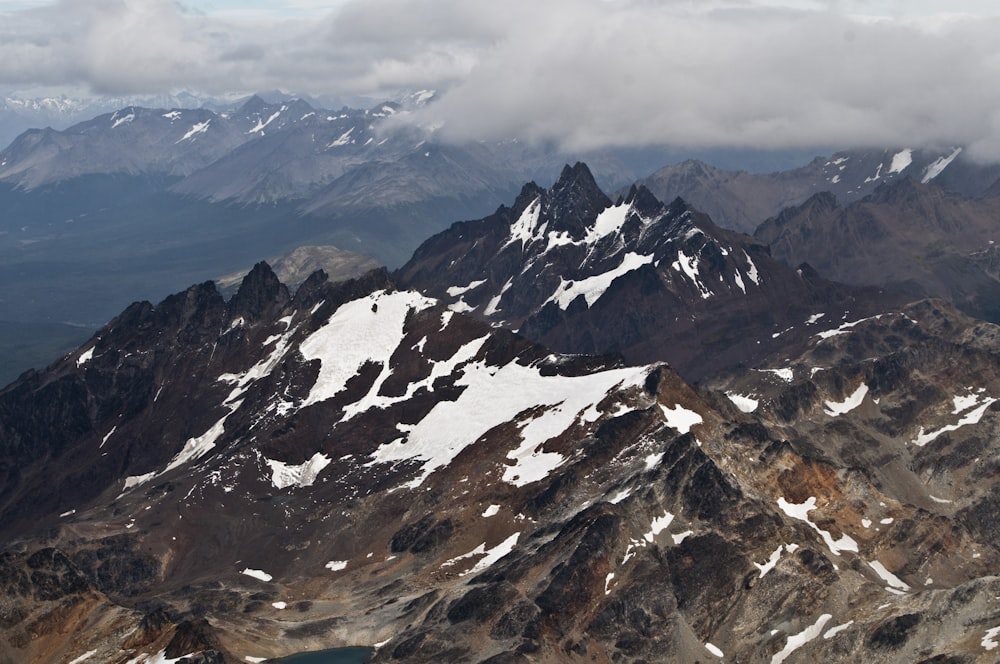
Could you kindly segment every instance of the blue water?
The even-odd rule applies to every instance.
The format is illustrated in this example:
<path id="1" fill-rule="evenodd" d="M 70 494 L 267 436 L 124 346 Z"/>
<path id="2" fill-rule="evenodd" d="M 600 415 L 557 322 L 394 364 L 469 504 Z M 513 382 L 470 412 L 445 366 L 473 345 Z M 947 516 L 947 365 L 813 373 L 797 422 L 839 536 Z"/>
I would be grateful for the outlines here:
<path id="1" fill-rule="evenodd" d="M 372 654 L 373 650 L 367 647 L 349 647 L 303 653 L 283 657 L 279 660 L 285 664 L 367 664 Z"/>

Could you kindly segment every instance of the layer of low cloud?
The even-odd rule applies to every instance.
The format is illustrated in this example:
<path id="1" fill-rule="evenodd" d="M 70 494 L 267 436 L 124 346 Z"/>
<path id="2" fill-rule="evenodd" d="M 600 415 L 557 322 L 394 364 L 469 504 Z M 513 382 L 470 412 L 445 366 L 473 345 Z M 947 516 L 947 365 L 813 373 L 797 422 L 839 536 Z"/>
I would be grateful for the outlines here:
<path id="1" fill-rule="evenodd" d="M 509 138 L 555 142 L 570 150 L 659 144 L 695 148 L 806 148 L 814 146 L 965 146 L 984 159 L 1000 159 L 1000 34 L 1000 17 L 959 13 L 960 5 L 949 3 L 950 16 L 934 15 L 930 3 L 851 0 L 559 0 L 483 3 L 464 0 L 354 0 L 316 19 L 257 19 L 192 11 L 170 0 L 63 0 L 55 4 L 0 14 L 0 87 L 83 86 L 98 94 L 156 94 L 187 89 L 213 95 L 280 88 L 304 94 L 390 97 L 404 90 L 437 89 L 438 101 L 405 118 L 455 140 Z M 988 7 L 973 0 L 964 7 Z"/>

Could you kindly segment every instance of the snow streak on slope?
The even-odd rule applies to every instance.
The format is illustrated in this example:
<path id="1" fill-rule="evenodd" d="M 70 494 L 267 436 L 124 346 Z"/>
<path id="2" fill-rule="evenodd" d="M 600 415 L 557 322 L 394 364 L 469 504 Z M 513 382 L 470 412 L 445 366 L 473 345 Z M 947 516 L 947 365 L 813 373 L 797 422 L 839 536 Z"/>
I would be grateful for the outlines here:
<path id="1" fill-rule="evenodd" d="M 537 450 L 545 441 L 564 432 L 577 421 L 581 412 L 598 403 L 614 388 L 640 386 L 648 373 L 647 367 L 612 370 L 579 377 L 542 376 L 538 368 L 513 363 L 497 368 L 480 361 L 465 365 L 455 385 L 466 388 L 455 401 L 440 401 L 418 424 L 398 426 L 406 435 L 380 447 L 373 455 L 373 464 L 406 461 L 420 461 L 420 474 L 405 486 L 418 487 L 434 470 L 446 466 L 461 452 L 493 428 L 508 422 L 519 421 L 522 426 L 520 433 L 521 444 L 507 456 L 516 463 L 505 468 L 503 479 L 518 486 L 541 478 L 564 461 L 561 455 Z M 523 415 L 528 411 L 535 411 L 532 415 Z"/>
<path id="2" fill-rule="evenodd" d="M 592 306 L 605 292 L 616 278 L 637 269 L 643 265 L 653 262 L 653 255 L 641 256 L 633 252 L 629 252 L 623 258 L 621 263 L 618 267 L 607 272 L 577 281 L 563 281 L 553 294 L 543 305 L 553 300 L 562 310 L 566 310 L 573 300 L 582 294 L 587 302 L 588 307 Z"/>

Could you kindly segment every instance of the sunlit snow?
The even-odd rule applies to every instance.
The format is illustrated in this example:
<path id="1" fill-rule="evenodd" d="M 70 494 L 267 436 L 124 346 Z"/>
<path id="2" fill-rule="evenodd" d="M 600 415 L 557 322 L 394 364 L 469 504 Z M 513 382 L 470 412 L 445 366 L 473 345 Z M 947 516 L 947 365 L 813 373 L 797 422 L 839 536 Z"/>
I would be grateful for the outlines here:
<path id="1" fill-rule="evenodd" d="M 562 309 L 566 310 L 572 301 L 582 294 L 587 302 L 588 307 L 593 305 L 606 291 L 615 279 L 644 265 L 651 263 L 654 259 L 653 255 L 643 256 L 629 251 L 623 258 L 619 266 L 607 272 L 577 281 L 568 281 L 562 280 L 559 286 L 546 302 L 553 301 Z"/>
<path id="2" fill-rule="evenodd" d="M 309 394 L 302 404 L 303 408 L 330 398 L 341 392 L 364 364 L 371 362 L 383 365 L 379 384 L 388 377 L 390 358 L 403 338 L 403 323 L 410 310 L 418 311 L 434 305 L 434 301 L 412 292 L 387 293 L 380 291 L 344 304 L 337 309 L 325 325 L 313 333 L 300 344 L 300 352 L 307 361 L 320 360 L 321 364 L 318 377 Z"/>
<path id="3" fill-rule="evenodd" d="M 692 426 L 703 423 L 703 417 L 696 412 L 685 408 L 678 404 L 671 408 L 665 406 L 660 404 L 661 411 L 663 412 L 667 425 L 675 429 L 681 434 L 685 434 L 690 432 Z"/>
<path id="4" fill-rule="evenodd" d="M 948 156 L 938 158 L 926 168 L 924 175 L 921 181 L 924 184 L 928 183 L 942 173 L 962 151 L 963 147 L 958 147 Z"/>
<path id="5" fill-rule="evenodd" d="M 648 368 L 627 368 L 574 377 L 543 376 L 536 367 L 526 367 L 513 362 L 498 368 L 479 361 L 465 365 L 455 386 L 466 388 L 455 401 L 441 401 L 417 424 L 407 428 L 406 436 L 383 445 L 374 453 L 372 463 L 418 460 L 422 470 L 407 486 L 412 488 L 420 485 L 431 472 L 450 463 L 463 450 L 496 426 L 516 420 L 521 413 L 532 409 L 536 414 L 527 420 L 520 432 L 522 444 L 507 456 L 518 464 L 505 467 L 504 477 L 507 482 L 520 483 L 525 476 L 537 477 L 539 472 L 551 469 L 556 455 L 546 456 L 534 455 L 538 447 L 547 440 L 562 433 L 576 422 L 581 411 L 602 400 L 616 386 L 629 387 L 643 384 Z M 477 413 L 477 417 L 468 417 L 468 413 Z"/>

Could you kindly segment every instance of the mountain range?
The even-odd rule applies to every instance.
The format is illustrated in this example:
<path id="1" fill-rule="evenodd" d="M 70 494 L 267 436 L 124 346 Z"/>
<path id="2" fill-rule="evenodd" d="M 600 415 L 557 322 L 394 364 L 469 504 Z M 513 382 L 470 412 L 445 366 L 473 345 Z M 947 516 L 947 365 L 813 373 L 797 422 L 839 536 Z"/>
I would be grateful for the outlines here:
<path id="1" fill-rule="evenodd" d="M 318 271 L 291 292 L 265 263 L 257 264 L 228 301 L 207 281 L 154 303 L 135 302 L 81 346 L 45 370 L 28 372 L 0 393 L 0 630 L 0 661 L 246 662 L 347 645 L 371 647 L 373 662 L 653 662 L 738 661 L 991 662 L 1000 633 L 997 451 L 1000 327 L 968 317 L 943 299 L 906 303 L 881 291 L 827 282 L 807 266 L 785 267 L 757 239 L 720 229 L 681 199 L 666 204 L 641 185 L 614 201 L 602 192 L 585 165 L 567 166 L 551 188 L 525 184 L 512 205 L 478 221 L 458 223 L 427 240 L 400 269 L 335 283 Z M 700 329 L 711 347 L 694 352 Z"/>

